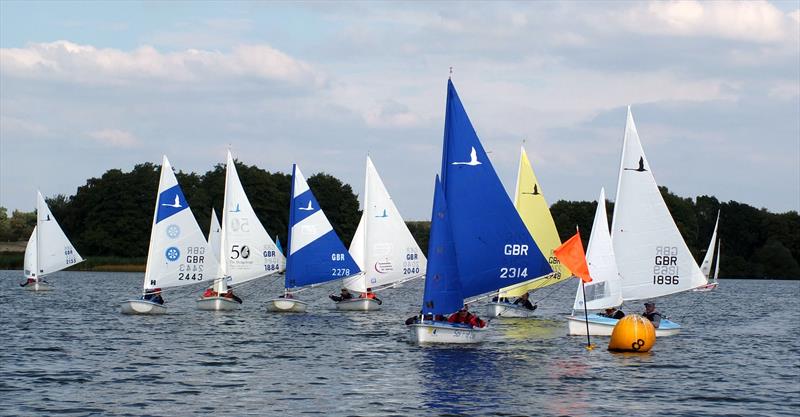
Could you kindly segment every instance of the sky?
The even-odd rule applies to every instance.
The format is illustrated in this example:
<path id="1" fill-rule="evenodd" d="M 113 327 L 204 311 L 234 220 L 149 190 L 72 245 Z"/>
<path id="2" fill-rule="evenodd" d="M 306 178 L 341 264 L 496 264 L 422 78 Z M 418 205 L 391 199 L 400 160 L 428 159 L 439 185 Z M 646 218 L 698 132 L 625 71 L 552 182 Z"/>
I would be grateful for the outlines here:
<path id="1" fill-rule="evenodd" d="M 224 160 L 227 147 L 243 163 L 289 174 L 294 162 L 308 175 L 322 171 L 340 178 L 362 195 L 365 157 L 369 154 L 405 219 L 429 219 L 434 178 L 440 167 L 447 79 L 452 66 L 452 80 L 500 178 L 509 190 L 514 187 L 520 147 L 524 143 L 546 199 L 595 201 L 602 186 L 614 200 L 627 105 L 631 106 L 645 152 L 657 182 L 683 197 L 714 195 L 722 201 L 733 200 L 778 212 L 800 209 L 800 1 L 528 2 L 45 2 L 0 0 L 0 207 L 32 211 L 37 187 L 46 196 L 71 195 L 89 179 L 115 168 L 127 171 L 142 161 L 157 163 L 165 153 L 178 171 L 203 173 Z"/>

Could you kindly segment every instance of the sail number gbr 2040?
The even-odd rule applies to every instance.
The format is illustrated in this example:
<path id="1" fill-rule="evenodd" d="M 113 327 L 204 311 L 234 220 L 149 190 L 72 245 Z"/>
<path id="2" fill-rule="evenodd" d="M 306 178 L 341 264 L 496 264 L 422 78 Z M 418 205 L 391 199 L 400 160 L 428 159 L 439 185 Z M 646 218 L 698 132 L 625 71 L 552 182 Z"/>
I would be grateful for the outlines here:
<path id="1" fill-rule="evenodd" d="M 679 272 L 677 262 L 678 247 L 672 246 L 658 246 L 656 249 L 656 254 L 654 258 L 653 279 L 653 285 L 679 285 Z"/>
<path id="2" fill-rule="evenodd" d="M 526 278 L 528 275 L 527 267 L 500 267 L 500 278 L 507 278 L 511 279 L 518 278 Z M 504 255 L 509 256 L 528 256 L 528 245 L 514 244 L 506 244 L 504 247 Z"/>

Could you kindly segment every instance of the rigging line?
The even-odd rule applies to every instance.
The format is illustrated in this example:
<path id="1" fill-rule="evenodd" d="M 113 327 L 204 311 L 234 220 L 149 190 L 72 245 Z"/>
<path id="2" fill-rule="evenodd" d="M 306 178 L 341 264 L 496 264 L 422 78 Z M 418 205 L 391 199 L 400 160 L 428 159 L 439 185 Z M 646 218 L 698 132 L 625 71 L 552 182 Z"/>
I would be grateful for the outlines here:
<path id="1" fill-rule="evenodd" d="M 550 286 L 551 287 L 549 291 L 542 297 L 536 300 L 533 304 L 536 304 L 541 301 L 552 295 L 552 293 L 562 285 L 571 280 L 568 278 Z M 539 288 L 535 290 L 534 289 L 535 292 L 543 288 Z"/>

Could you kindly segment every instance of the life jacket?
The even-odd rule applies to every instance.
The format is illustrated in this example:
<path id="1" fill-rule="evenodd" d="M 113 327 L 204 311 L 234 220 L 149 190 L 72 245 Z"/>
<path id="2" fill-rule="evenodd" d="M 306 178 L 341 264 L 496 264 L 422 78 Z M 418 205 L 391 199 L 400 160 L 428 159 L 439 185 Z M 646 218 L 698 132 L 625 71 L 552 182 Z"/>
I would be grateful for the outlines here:
<path id="1" fill-rule="evenodd" d="M 646 318 L 651 321 L 651 322 L 655 320 L 655 316 L 658 315 L 660 319 L 662 317 L 664 317 L 657 311 L 655 311 L 651 313 L 643 313 L 642 315 Z"/>
<path id="2" fill-rule="evenodd" d="M 364 294 L 364 298 L 369 299 L 375 299 L 376 297 L 374 293 L 370 292 Z"/>
<path id="3" fill-rule="evenodd" d="M 213 297 L 218 295 L 218 293 L 210 288 L 207 288 L 203 294 L 203 297 Z"/>

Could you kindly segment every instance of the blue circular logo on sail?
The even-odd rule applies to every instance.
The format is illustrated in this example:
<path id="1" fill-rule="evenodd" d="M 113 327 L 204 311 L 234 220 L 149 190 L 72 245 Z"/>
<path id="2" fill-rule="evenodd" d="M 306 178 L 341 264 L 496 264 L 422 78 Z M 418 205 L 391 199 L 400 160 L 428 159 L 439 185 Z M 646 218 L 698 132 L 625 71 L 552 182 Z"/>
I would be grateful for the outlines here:
<path id="1" fill-rule="evenodd" d="M 166 232 L 167 236 L 173 239 L 178 238 L 180 235 L 180 228 L 177 224 L 172 224 L 167 227 Z"/>
<path id="2" fill-rule="evenodd" d="M 171 262 L 178 260 L 180 257 L 180 250 L 176 247 L 170 247 L 166 249 L 165 254 L 166 259 Z"/>

